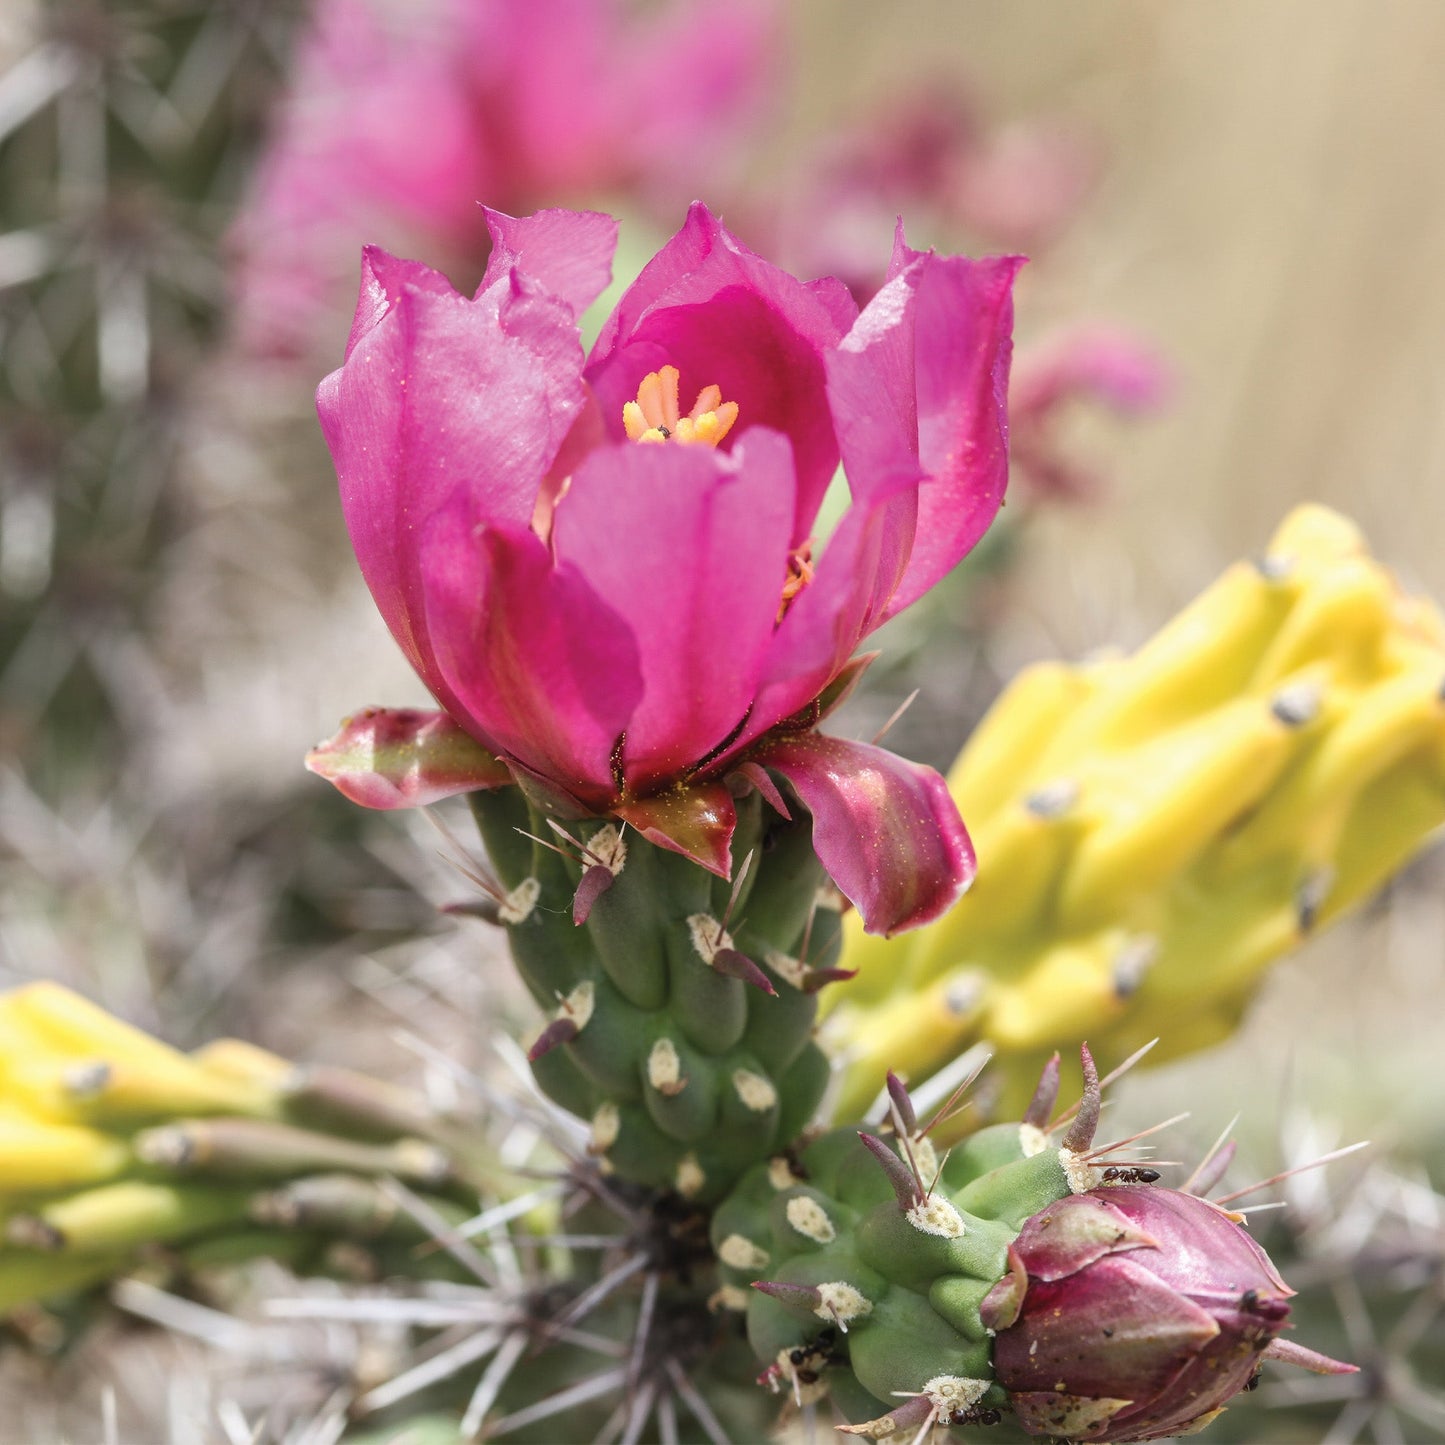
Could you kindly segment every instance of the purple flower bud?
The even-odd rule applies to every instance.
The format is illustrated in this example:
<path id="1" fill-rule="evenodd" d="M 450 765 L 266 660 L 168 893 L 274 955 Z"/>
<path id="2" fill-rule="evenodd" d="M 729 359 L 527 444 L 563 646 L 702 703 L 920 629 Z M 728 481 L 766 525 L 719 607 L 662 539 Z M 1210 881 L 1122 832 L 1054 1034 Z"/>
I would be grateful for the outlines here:
<path id="1" fill-rule="evenodd" d="M 1010 1254 L 1011 1270 L 983 1303 L 983 1320 L 998 1330 L 994 1356 L 997 1378 L 1009 1391 L 1020 1422 L 1032 1433 L 1086 1441 L 1133 1442 L 1172 1436 L 1203 1424 L 1247 1384 L 1287 1321 L 1291 1291 L 1236 1216 L 1203 1198 L 1165 1188 L 1127 1185 L 1102 1188 L 1060 1200 L 1027 1220 Z M 1322 1359 L 1320 1368 L 1349 1369 Z"/>

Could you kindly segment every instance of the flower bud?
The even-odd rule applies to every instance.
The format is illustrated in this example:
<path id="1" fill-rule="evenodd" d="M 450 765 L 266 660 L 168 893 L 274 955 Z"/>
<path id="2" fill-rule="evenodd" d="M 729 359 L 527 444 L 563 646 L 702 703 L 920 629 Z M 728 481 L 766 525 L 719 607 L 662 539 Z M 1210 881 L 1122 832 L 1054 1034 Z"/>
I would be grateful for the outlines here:
<path id="1" fill-rule="evenodd" d="M 1010 1254 L 1011 1271 L 985 1299 L 981 1314 L 995 1330 L 994 1366 L 1021 1423 L 1033 1433 L 1079 1440 L 1140 1441 L 1181 1434 L 1206 1422 L 1249 1382 L 1272 1342 L 1286 1326 L 1291 1291 L 1233 1214 L 1202 1198 L 1159 1186 L 1109 1186 L 1064 1198 L 1027 1220 Z"/>

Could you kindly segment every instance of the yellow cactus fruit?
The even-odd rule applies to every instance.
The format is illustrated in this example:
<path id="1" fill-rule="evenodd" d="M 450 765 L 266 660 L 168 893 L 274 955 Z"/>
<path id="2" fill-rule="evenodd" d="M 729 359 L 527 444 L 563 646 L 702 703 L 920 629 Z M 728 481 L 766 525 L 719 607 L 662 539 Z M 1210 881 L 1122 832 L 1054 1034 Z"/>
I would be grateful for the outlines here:
<path id="1" fill-rule="evenodd" d="M 840 1111 L 865 1110 L 892 1067 L 920 1081 L 980 1040 L 990 1043 L 1018 1095 L 1050 1052 L 1087 1042 L 1109 1064 L 1158 1035 L 1156 1061 L 1210 1045 L 1232 1031 L 1266 967 L 1317 928 L 1364 901 L 1445 822 L 1445 618 L 1428 599 L 1405 596 L 1350 521 L 1320 506 L 1305 506 L 1286 518 L 1259 562 L 1236 564 L 1136 653 L 1083 665 L 1039 664 L 1022 672 L 984 719 L 950 773 L 950 786 L 974 838 L 979 864 L 976 884 L 944 920 L 892 941 L 865 935 L 850 917 L 842 963 L 858 976 L 823 994 L 824 1034 L 844 1068 Z"/>

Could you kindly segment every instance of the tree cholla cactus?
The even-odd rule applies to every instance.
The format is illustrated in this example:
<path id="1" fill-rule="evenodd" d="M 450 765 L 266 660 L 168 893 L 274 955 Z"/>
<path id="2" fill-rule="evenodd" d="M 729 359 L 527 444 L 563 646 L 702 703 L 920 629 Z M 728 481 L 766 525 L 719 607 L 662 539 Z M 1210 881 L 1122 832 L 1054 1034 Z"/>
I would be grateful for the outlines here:
<path id="1" fill-rule="evenodd" d="M 868 1106 L 889 1068 L 906 1069 L 915 1083 L 981 1039 L 998 1053 L 1016 1103 L 1049 1050 L 1085 1038 L 1111 1063 L 1157 1037 L 1156 1062 L 1227 1038 L 1269 964 L 1375 892 L 1445 820 L 1445 621 L 1430 599 L 1406 595 L 1347 519 L 1309 505 L 1288 516 L 1258 563 L 1239 562 L 1135 655 L 1080 665 L 1041 663 L 1017 676 L 969 741 L 948 780 L 974 836 L 980 863 L 976 884 L 944 920 L 896 940 L 871 939 L 849 926 L 842 962 L 859 976 L 824 1000 L 831 1040 L 846 1062 L 843 1114 Z"/>

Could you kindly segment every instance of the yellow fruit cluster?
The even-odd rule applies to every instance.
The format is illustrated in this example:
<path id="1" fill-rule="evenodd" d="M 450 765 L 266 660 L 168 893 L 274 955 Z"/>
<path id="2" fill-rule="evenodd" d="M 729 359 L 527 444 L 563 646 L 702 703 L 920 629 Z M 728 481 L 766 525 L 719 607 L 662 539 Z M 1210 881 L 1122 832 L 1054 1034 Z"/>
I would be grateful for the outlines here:
<path id="1" fill-rule="evenodd" d="M 396 1212 L 374 1181 L 388 1175 L 443 1192 L 469 1173 L 446 1125 L 409 1093 L 343 1070 L 299 1070 L 285 1060 L 238 1040 L 219 1040 L 190 1055 L 175 1050 L 59 985 L 40 981 L 0 994 L 0 1318 L 20 1306 L 108 1279 L 160 1247 L 251 1235 L 256 1252 L 274 1252 L 268 1230 L 300 1229 L 322 1234 L 379 1233 Z"/>
<path id="2" fill-rule="evenodd" d="M 1347 519 L 1309 505 L 1287 517 L 1260 561 L 1238 563 L 1134 655 L 1073 666 L 1047 662 L 1024 671 L 1003 693 L 959 757 L 948 780 L 977 846 L 978 874 L 973 888 L 941 922 L 890 941 L 851 929 L 841 962 L 859 975 L 825 994 L 826 1034 L 846 1064 L 842 1111 L 865 1109 L 892 1066 L 920 1081 L 981 1039 L 1022 1091 L 1048 1053 L 1087 1040 L 1103 1061 L 1116 1062 L 1157 1035 L 1157 1060 L 1208 1046 L 1231 1033 L 1267 965 L 1377 890 L 1445 819 L 1445 621 L 1432 602 L 1405 595 Z"/>

